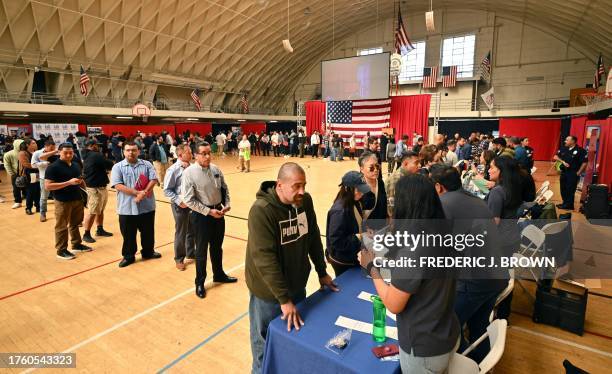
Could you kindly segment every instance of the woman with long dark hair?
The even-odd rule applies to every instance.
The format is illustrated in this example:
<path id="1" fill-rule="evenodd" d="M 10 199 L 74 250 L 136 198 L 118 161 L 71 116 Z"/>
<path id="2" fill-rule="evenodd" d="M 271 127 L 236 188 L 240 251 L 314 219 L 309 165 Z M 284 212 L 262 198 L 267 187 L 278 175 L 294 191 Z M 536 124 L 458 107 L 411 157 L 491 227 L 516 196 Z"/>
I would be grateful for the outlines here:
<path id="1" fill-rule="evenodd" d="M 332 206 L 328 212 L 327 219 L 326 256 L 328 261 L 332 266 L 337 277 L 347 270 L 353 267 L 359 266 L 357 255 L 361 247 L 362 232 L 363 224 L 363 208 L 361 204 L 361 199 L 365 193 L 370 192 L 370 188 L 366 183 L 362 174 L 356 171 L 349 171 L 343 176 L 339 191 Z"/>
<path id="2" fill-rule="evenodd" d="M 418 271 L 415 273 L 405 268 L 395 268 L 391 270 L 391 285 L 386 284 L 374 264 L 374 252 L 365 250 L 360 253 L 360 263 L 371 276 L 378 294 L 389 312 L 397 314 L 397 324 L 400 349 L 400 362 L 403 373 L 446 373 L 451 358 L 458 346 L 460 327 L 454 311 L 454 305 L 456 281 L 450 277 L 436 276 Z M 435 228 L 445 216 L 440 200 L 431 181 L 423 175 L 415 174 L 402 177 L 396 185 L 395 200 L 396 204 L 393 219 L 394 230 L 402 232 L 407 228 L 418 228 L 426 233 L 436 233 Z M 408 250 L 400 248 L 397 254 L 409 252 L 445 253 L 442 247 L 419 247 Z"/>

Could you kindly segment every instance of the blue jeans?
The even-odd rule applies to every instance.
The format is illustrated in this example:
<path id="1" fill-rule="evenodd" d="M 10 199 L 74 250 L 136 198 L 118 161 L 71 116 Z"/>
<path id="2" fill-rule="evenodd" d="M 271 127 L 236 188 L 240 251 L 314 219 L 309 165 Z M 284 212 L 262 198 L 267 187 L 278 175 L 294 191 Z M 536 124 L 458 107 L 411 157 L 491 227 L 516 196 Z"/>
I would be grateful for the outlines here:
<path id="1" fill-rule="evenodd" d="M 42 177 L 40 180 L 40 213 L 46 213 L 47 211 L 47 203 L 50 192 L 49 190 L 46 190 L 45 185 L 45 181 Z"/>
<path id="2" fill-rule="evenodd" d="M 337 152 L 336 148 L 331 148 L 330 151 L 330 155 L 329 157 L 331 161 L 336 161 L 337 153 Z"/>
<path id="3" fill-rule="evenodd" d="M 250 331 L 250 341 L 253 360 L 251 374 L 260 374 L 262 370 L 263 357 L 264 353 L 266 337 L 269 323 L 278 316 L 281 315 L 281 309 L 278 301 L 268 301 L 259 298 L 250 293 L 249 309 Z M 297 304 L 305 298 L 306 294 L 305 288 L 300 294 L 292 298 L 294 304 Z"/>
<path id="4" fill-rule="evenodd" d="M 455 301 L 455 312 L 459 320 L 461 328 L 461 332 L 460 336 L 461 340 L 459 352 L 463 352 L 468 346 L 479 338 L 484 334 L 489 323 L 489 317 L 494 307 L 495 301 L 501 290 L 489 290 L 480 292 L 457 290 Z M 486 341 L 482 343 L 473 351 L 468 355 L 477 362 L 481 362 L 490 349 L 488 338 Z M 469 330 L 469 342 L 465 339 L 463 328 L 466 324 Z"/>

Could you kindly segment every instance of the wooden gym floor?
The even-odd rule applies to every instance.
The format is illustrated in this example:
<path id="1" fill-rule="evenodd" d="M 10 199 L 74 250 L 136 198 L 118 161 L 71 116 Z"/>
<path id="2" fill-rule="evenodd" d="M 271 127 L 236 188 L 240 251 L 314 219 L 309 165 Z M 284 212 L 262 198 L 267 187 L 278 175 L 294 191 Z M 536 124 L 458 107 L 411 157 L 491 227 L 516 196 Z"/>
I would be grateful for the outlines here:
<path id="1" fill-rule="evenodd" d="M 225 173 L 232 199 L 232 209 L 226 221 L 226 235 L 224 243 L 224 267 L 227 272 L 239 278 L 239 284 L 210 287 L 206 299 L 199 300 L 193 293 L 194 265 L 189 265 L 184 273 L 175 269 L 173 258 L 173 220 L 169 205 L 160 188 L 155 189 L 157 202 L 156 225 L 156 250 L 163 254 L 163 259 L 136 263 L 124 269 L 119 269 L 121 239 L 115 210 L 116 194 L 110 192 L 104 228 L 116 234 L 111 238 L 102 238 L 93 244 L 94 252 L 79 254 L 73 261 L 61 261 L 55 257 L 53 228 L 54 224 L 53 203 L 49 203 L 48 222 L 40 224 L 38 215 L 26 216 L 23 209 L 12 210 L 11 188 L 4 173 L 0 174 L 0 193 L 8 200 L 0 206 L 0 251 L 3 259 L 0 263 L 0 352 L 76 352 L 78 372 L 113 372 L 149 373 L 164 370 L 179 373 L 205 372 L 248 373 L 251 365 L 248 317 L 248 291 L 244 281 L 244 265 L 247 231 L 246 218 L 261 181 L 275 179 L 278 168 L 286 159 L 270 157 L 253 157 L 251 174 L 240 173 L 236 168 L 237 158 L 229 157 L 214 161 Z M 520 287 L 514 291 L 513 309 L 504 356 L 496 368 L 495 373 L 563 373 L 562 361 L 566 358 L 576 365 L 592 373 L 608 372 L 612 366 L 612 329 L 609 318 L 612 312 L 612 280 L 603 280 L 599 289 L 591 289 L 587 311 L 586 332 L 582 337 L 551 327 L 533 323 L 530 317 L 533 305 Z M 326 213 L 335 195 L 343 172 L 357 168 L 356 161 L 334 163 L 308 157 L 300 160 L 307 173 L 307 189 L 313 196 L 321 233 L 325 232 Z M 538 163 L 537 186 L 548 178 L 555 192 L 554 201 L 559 202 L 558 177 L 545 175 L 548 163 Z M 309 293 L 315 291 L 318 285 L 313 272 L 308 287 Z M 530 293 L 534 292 L 533 283 L 523 282 Z M 584 220 L 581 215 L 574 213 L 575 220 Z"/>

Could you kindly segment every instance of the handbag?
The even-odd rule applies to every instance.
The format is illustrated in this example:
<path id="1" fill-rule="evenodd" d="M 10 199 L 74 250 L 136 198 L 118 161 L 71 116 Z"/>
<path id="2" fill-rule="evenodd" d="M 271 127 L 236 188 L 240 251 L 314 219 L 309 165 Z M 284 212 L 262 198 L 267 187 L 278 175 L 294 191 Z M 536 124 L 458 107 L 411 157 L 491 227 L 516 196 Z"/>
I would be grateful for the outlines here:
<path id="1" fill-rule="evenodd" d="M 16 177 L 15 182 L 15 186 L 18 188 L 22 189 L 26 188 L 29 182 L 29 177 L 25 175 L 23 175 L 24 170 L 19 165 L 19 176 Z"/>

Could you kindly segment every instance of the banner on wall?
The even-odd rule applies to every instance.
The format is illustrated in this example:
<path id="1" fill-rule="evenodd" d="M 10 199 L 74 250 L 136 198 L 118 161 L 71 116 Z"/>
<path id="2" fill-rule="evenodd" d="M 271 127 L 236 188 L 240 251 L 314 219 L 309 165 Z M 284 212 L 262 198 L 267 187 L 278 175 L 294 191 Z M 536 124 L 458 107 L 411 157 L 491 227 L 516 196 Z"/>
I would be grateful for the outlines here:
<path id="1" fill-rule="evenodd" d="M 78 124 L 52 123 L 54 124 L 42 123 L 32 123 L 32 130 L 34 138 L 38 139 L 41 133 L 47 136 L 51 135 L 54 141 L 58 144 L 62 142 L 65 142 L 69 135 L 70 134 L 75 134 L 78 130 Z"/>
<path id="2" fill-rule="evenodd" d="M 494 87 L 490 87 L 492 88 L 483 94 L 481 96 L 483 100 L 487 106 L 489 110 L 493 110 L 495 104 L 495 100 Z"/>
<path id="3" fill-rule="evenodd" d="M 92 135 L 96 136 L 102 134 L 102 127 L 96 126 L 89 126 L 88 125 L 87 130 L 88 135 Z"/>

